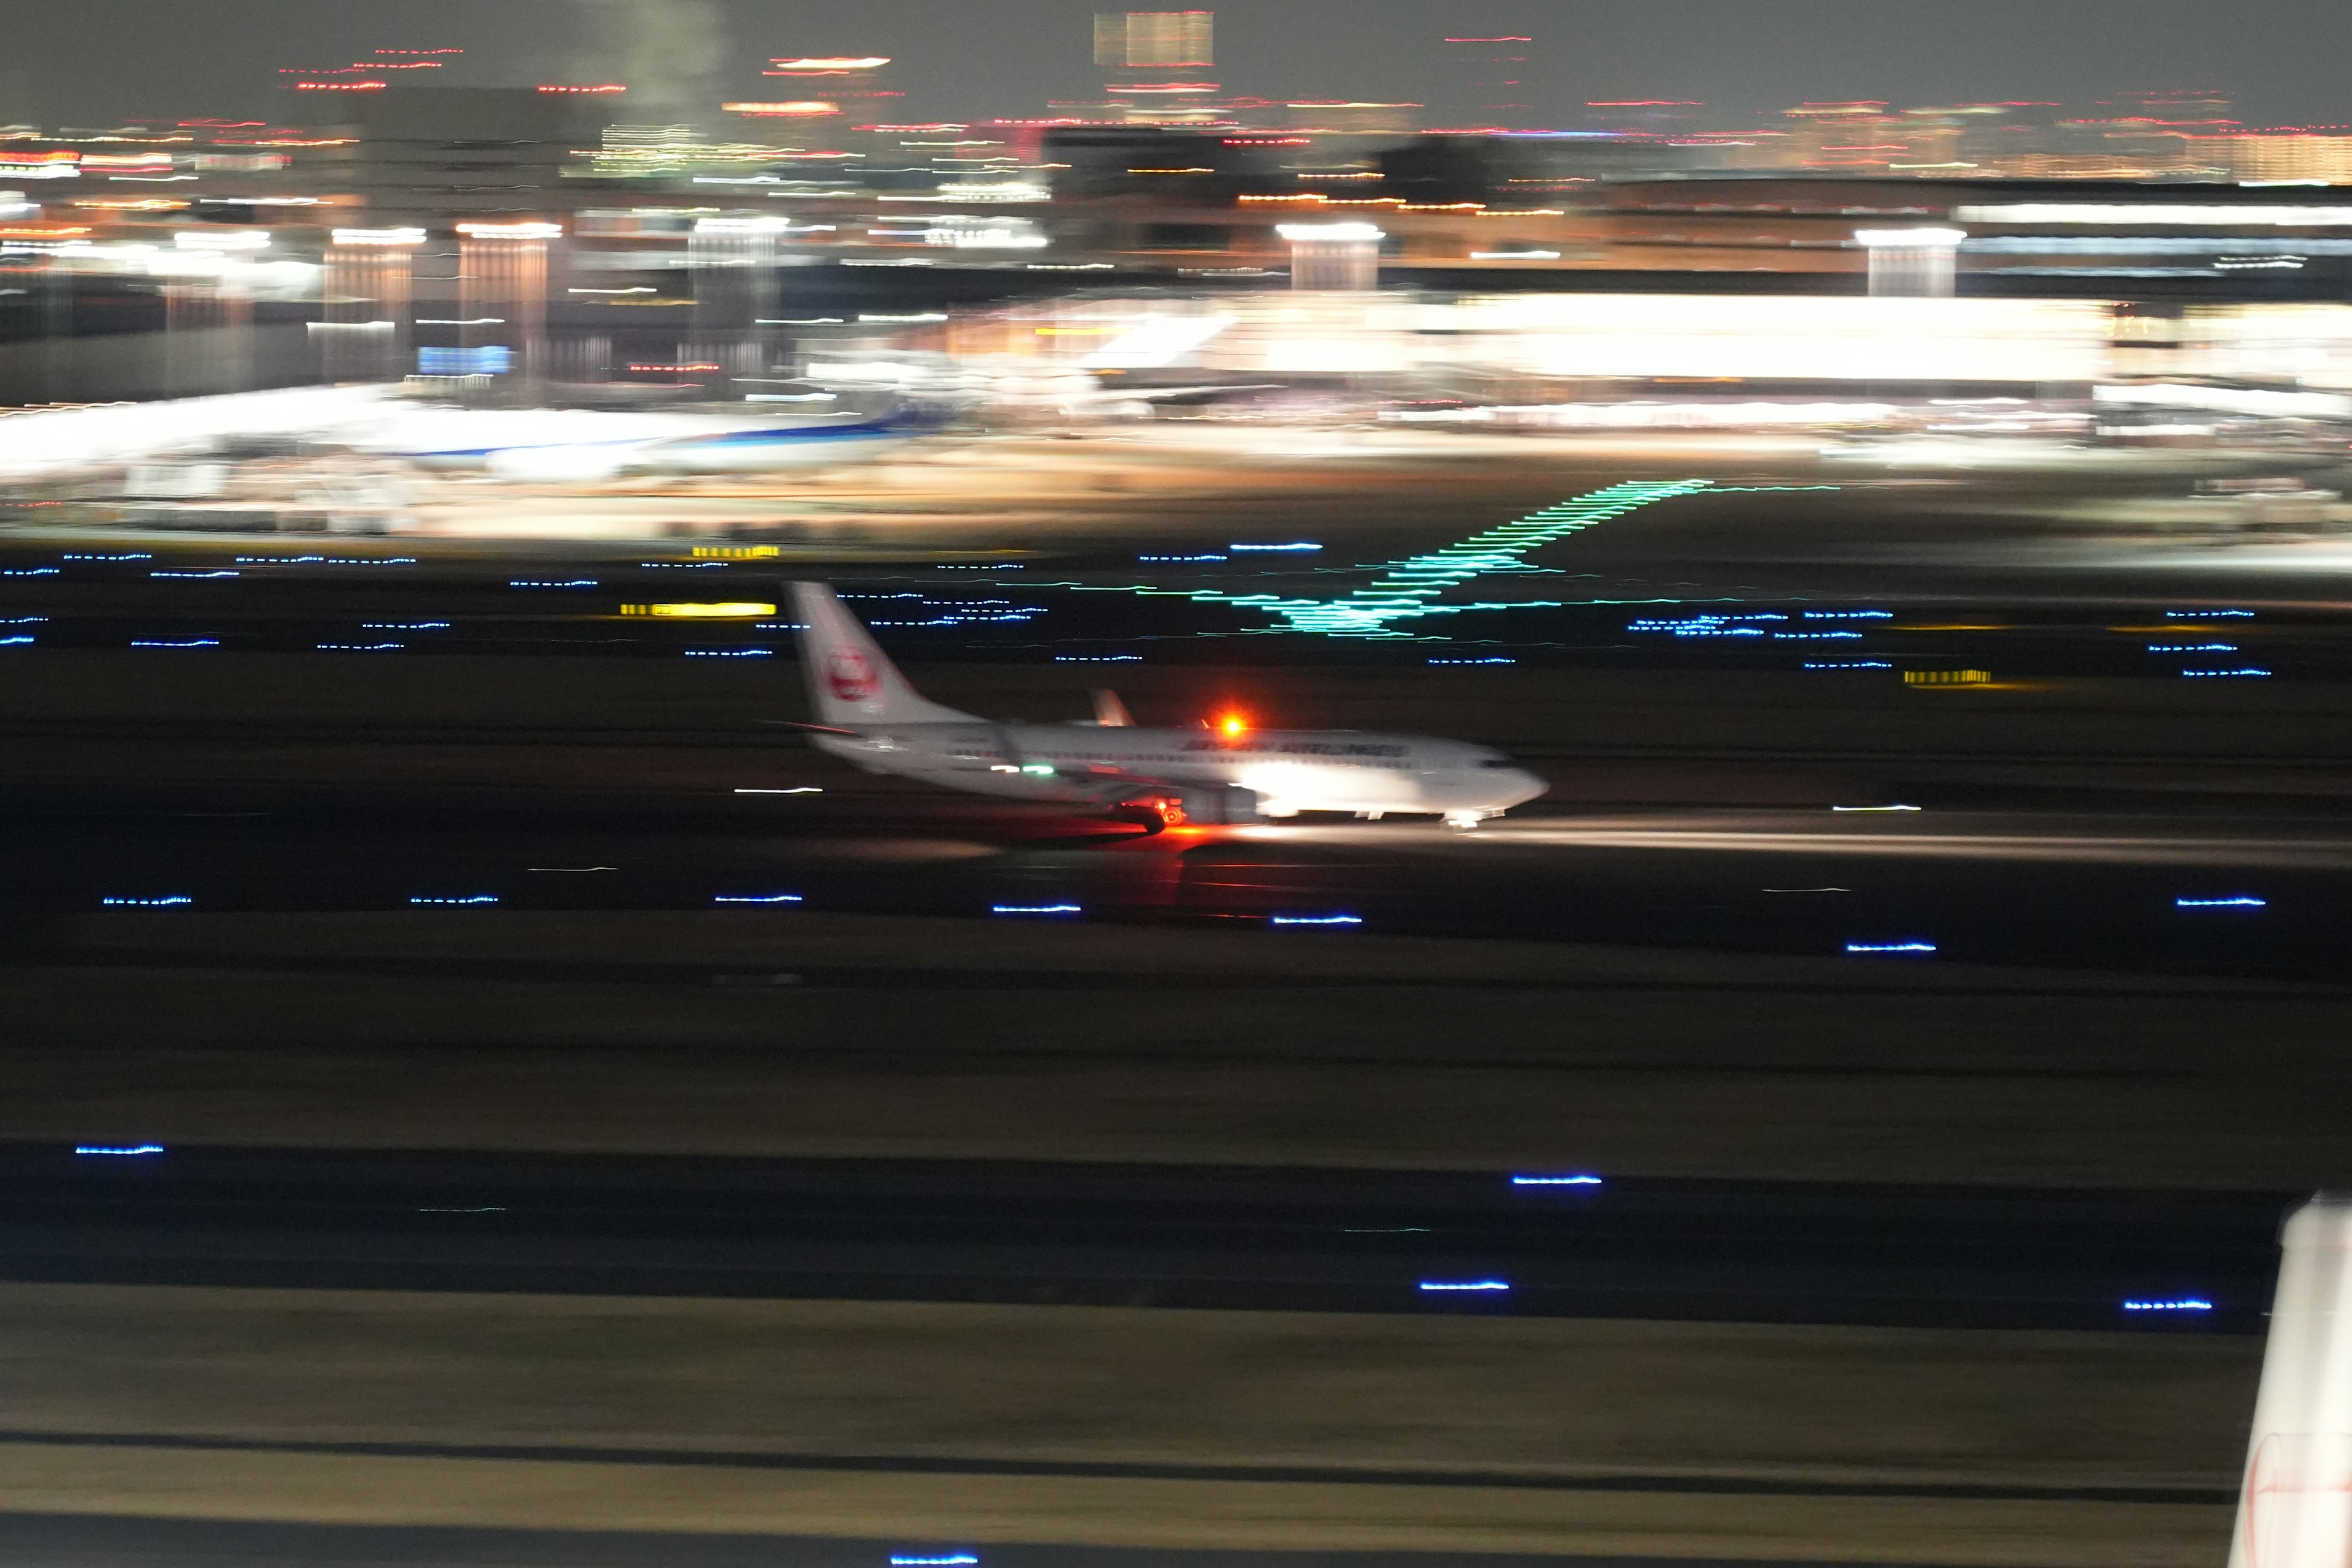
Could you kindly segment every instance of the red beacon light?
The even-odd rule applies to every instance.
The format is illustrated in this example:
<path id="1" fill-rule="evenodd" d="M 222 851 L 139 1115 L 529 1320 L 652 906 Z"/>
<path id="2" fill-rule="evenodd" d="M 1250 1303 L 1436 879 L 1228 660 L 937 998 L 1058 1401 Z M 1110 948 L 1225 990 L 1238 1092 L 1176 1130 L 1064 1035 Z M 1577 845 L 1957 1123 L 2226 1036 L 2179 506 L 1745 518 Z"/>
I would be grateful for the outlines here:
<path id="1" fill-rule="evenodd" d="M 1223 714 L 1215 721 L 1213 728 L 1222 738 L 1230 741 L 1237 740 L 1247 734 L 1251 727 L 1245 715 L 1232 710 Z"/>

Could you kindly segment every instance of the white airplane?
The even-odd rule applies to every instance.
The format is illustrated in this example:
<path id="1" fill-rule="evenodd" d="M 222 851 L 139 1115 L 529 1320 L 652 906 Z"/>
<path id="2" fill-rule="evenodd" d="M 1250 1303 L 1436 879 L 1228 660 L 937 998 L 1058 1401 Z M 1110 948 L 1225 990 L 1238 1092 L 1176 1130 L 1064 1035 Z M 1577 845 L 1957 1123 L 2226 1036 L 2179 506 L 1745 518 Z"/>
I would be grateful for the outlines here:
<path id="1" fill-rule="evenodd" d="M 1010 798 L 1093 805 L 1155 827 L 1191 822 L 1227 824 L 1314 811 L 1343 812 L 1375 820 L 1390 813 L 1437 815 L 1453 827 L 1467 828 L 1544 793 L 1549 785 L 1494 750 L 1458 742 L 1348 731 L 1255 731 L 1233 718 L 1207 730 L 1137 728 L 1114 694 L 1097 692 L 1097 720 L 1061 725 L 998 723 L 930 702 L 917 693 L 861 624 L 824 584 L 794 583 L 792 588 L 814 718 L 814 744 L 869 772 L 900 775 L 953 789 Z"/>
<path id="2" fill-rule="evenodd" d="M 356 450 L 409 460 L 429 468 L 481 470 L 503 479 L 543 482 L 597 482 L 631 473 L 724 475 L 859 461 L 896 450 L 914 431 L 908 420 L 853 414 L 780 418 L 773 416 L 730 416 L 665 411 L 624 412 L 576 409 L 482 410 L 422 406 L 392 410 L 349 440 Z"/>

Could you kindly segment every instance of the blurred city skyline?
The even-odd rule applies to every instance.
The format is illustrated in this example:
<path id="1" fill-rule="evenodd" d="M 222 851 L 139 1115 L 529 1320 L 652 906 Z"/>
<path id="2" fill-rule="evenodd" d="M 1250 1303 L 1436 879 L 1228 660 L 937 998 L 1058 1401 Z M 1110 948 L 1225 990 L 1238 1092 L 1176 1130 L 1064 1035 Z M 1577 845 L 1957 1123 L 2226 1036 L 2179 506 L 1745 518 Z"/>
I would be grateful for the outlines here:
<path id="1" fill-rule="evenodd" d="M 2332 124 L 2341 121 L 2343 90 L 2326 68 L 2338 19 L 2308 0 L 2280 0 L 2227 10 L 2175 0 L 2036 5 L 1996 0 L 1964 7 L 1782 0 L 1765 7 L 1718 1 L 1420 5 L 1399 0 L 1244 0 L 1216 6 L 1216 81 L 1236 94 L 1426 102 L 1442 122 L 1453 84 L 1441 40 L 1462 33 L 1528 35 L 1525 126 L 1569 124 L 1592 98 L 1696 100 L 1711 125 L 1759 121 L 1808 100 L 1884 100 L 1898 107 L 1959 100 L 2046 99 L 2085 112 L 2113 95 L 2186 87 L 2218 91 L 2247 125 Z M 592 66 L 606 80 L 711 68 L 712 93 L 732 97 L 759 86 L 762 64 L 775 55 L 887 53 L 910 116 L 950 118 L 1039 113 L 1049 100 L 1097 93 L 1102 78 L 1091 57 L 1092 3 L 1038 0 L 1010 7 L 894 0 L 850 11 L 805 4 L 640 5 L 637 0 L 515 0 L 493 10 L 441 0 L 402 0 L 357 11 L 288 0 L 169 6 L 157 0 L 99 0 L 22 15 L 12 23 L 15 65 L 0 64 L 0 121 L 76 122 L 163 115 L 257 114 L 300 120 L 278 88 L 281 67 L 327 67 L 384 47 L 465 49 L 443 81 L 491 85 L 576 80 Z"/>

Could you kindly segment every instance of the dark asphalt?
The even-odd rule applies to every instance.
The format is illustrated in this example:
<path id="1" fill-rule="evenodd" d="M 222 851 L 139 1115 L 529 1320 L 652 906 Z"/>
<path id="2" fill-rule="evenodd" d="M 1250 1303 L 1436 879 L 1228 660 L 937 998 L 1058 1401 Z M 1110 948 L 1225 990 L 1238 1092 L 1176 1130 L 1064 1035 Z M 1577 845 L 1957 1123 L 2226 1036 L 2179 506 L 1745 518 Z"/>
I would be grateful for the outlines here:
<path id="1" fill-rule="evenodd" d="M 227 1568 L 231 1565 L 346 1563 L 384 1568 L 887 1568 L 895 1560 L 971 1561 L 982 1568 L 1441 1568 L 1465 1563 L 1507 1568 L 1740 1568 L 1728 1560 L 1535 1554 L 1165 1550 L 1063 1545 L 960 1543 L 788 1536 L 535 1531 L 415 1526 L 389 1527 L 0 1512 L 0 1563 L 15 1568 Z M 1831 1568 L 1828 1563 L 1790 1560 L 1781 1568 Z M 1891 1568 L 1841 1558 L 1835 1568 Z M 1937 1568 L 1933 1563 L 1909 1563 L 1904 1568 Z"/>
<path id="2" fill-rule="evenodd" d="M 17 963 L 138 962 L 136 942 L 96 957 L 76 949 L 60 917 L 100 913 L 110 899 L 185 899 L 166 908 L 206 912 L 434 910 L 452 920 L 493 920 L 500 910 L 713 910 L 725 899 L 797 899 L 761 907 L 782 923 L 796 910 L 997 919 L 995 906 L 1079 905 L 1074 919 L 1257 930 L 1282 941 L 1275 918 L 1355 916 L 1364 932 L 1621 943 L 1847 958 L 1847 945 L 1929 942 L 1935 952 L 1852 953 L 1856 965 L 1969 962 L 2340 984 L 2340 931 L 2352 921 L 2352 815 L 2311 811 L 2002 809 L 1916 793 L 1917 813 L 1586 807 L 1541 802 L 1466 837 L 1412 821 L 1278 825 L 1162 834 L 1046 809 L 905 789 L 872 793 L 856 775 L 788 750 L 731 774 L 773 785 L 821 778 L 825 796 L 735 795 L 725 785 L 661 798 L 543 791 L 505 796 L 415 788 L 0 784 L 0 909 Z M 505 971 L 516 978 L 570 978 L 557 967 Z M 751 983 L 713 969 L 708 983 Z M 415 901 L 483 900 L 461 908 Z"/>
<path id="3" fill-rule="evenodd" d="M 184 1149 L 130 1157 L 16 1145 L 0 1153 L 0 1279 L 76 1282 L 1144 1305 L 1171 1308 L 1413 1312 L 2242 1333 L 2260 1331 L 2273 1285 L 2276 1225 L 2292 1194 L 2080 1194 L 1621 1179 L 1592 1173 L 1406 1173 L 1021 1164 L 314 1152 Z M 2211 1310 L 2127 1310 L 2125 1301 L 2209 1301 Z M 1588 1184 L 1512 1180 L 1601 1175 Z"/>

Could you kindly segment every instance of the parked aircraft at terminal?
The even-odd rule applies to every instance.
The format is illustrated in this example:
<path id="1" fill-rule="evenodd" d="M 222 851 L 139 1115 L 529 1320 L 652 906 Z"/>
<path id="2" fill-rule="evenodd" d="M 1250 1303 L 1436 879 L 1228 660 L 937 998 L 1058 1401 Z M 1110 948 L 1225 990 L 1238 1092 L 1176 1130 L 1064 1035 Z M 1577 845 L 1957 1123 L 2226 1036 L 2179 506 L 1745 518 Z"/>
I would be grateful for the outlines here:
<path id="1" fill-rule="evenodd" d="M 1161 729 L 1137 727 L 1114 696 L 1098 692 L 1095 721 L 1056 725 L 995 722 L 931 702 L 919 695 L 826 584 L 792 584 L 816 746 L 863 769 L 982 795 L 1094 806 L 1158 825 L 1241 822 L 1314 812 L 1343 812 L 1374 819 L 1391 813 L 1433 815 L 1465 829 L 1544 793 L 1548 784 L 1490 748 L 1440 739 L 1348 731 L 1257 731 L 1234 720 L 1211 728 Z"/>
<path id="2" fill-rule="evenodd" d="M 505 479 L 545 482 L 593 482 L 628 472 L 711 475 L 763 471 L 862 460 L 895 447 L 912 432 L 906 420 L 861 414 L 740 416 L 665 411 L 624 412 L 579 409 L 483 410 L 425 406 L 388 410 L 377 425 L 351 432 L 344 439 L 357 451 L 405 459 L 431 468 L 481 470 Z"/>
<path id="3" fill-rule="evenodd" d="M 862 461 L 898 450 L 920 426 L 911 416 L 863 414 L 710 414 L 667 410 L 514 409 L 470 408 L 412 398 L 395 388 L 357 384 L 131 404 L 31 410 L 0 417 L 0 479 L 28 479 L 164 459 L 198 458 L 255 442 L 354 451 L 433 468 L 478 470 L 518 480 L 594 482 L 628 472 L 720 475 Z"/>

